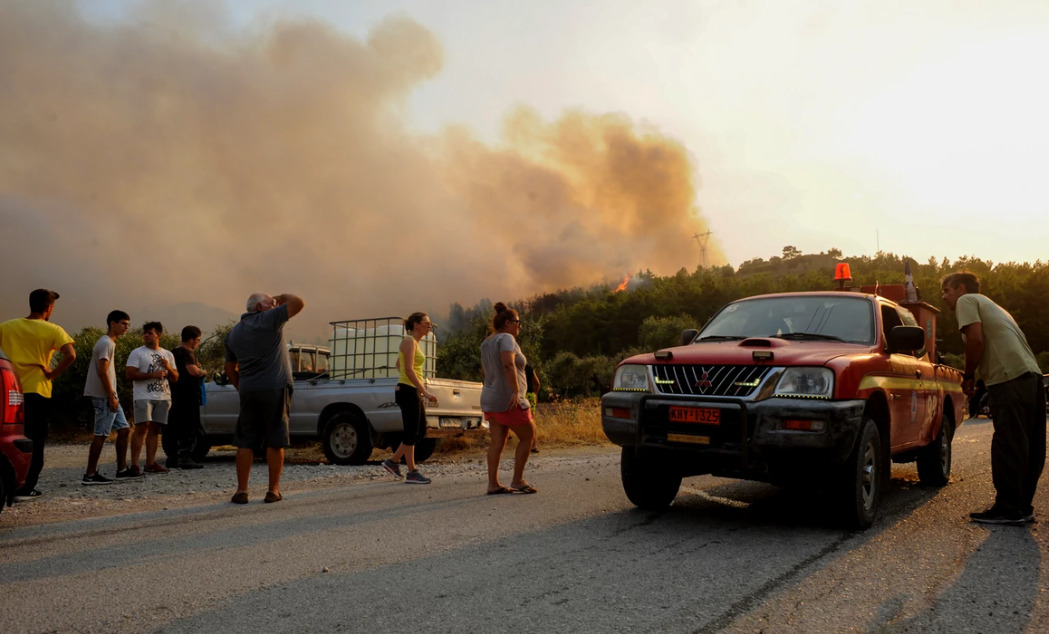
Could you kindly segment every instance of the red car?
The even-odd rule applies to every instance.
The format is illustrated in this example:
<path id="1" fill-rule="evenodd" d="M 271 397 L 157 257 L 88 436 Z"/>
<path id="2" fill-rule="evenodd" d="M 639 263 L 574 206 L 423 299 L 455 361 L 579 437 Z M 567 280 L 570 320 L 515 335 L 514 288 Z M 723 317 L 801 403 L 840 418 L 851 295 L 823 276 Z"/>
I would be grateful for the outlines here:
<path id="1" fill-rule="evenodd" d="M 15 491 L 23 485 L 30 465 L 32 450 L 32 441 L 24 436 L 24 424 L 23 395 L 20 383 L 8 358 L 0 351 L 0 386 L 3 390 L 0 394 L 0 510 L 12 504 Z"/>

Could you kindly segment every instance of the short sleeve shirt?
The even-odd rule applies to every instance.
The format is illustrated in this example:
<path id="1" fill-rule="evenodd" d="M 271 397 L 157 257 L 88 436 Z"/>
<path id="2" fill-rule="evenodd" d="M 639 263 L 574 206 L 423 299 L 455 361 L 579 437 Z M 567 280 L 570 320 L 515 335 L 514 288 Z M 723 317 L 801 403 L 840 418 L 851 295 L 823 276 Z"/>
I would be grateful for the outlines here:
<path id="1" fill-rule="evenodd" d="M 526 359 L 514 337 L 508 333 L 496 333 L 485 339 L 481 346 L 481 358 L 484 371 L 484 383 L 481 396 L 481 407 L 483 412 L 505 412 L 509 406 L 509 400 L 514 390 L 512 385 L 508 384 L 502 365 L 502 351 L 514 352 L 515 371 L 519 401 L 522 407 L 529 407 L 526 396 L 526 380 L 525 373 Z"/>
<path id="2" fill-rule="evenodd" d="M 966 293 L 958 298 L 955 310 L 959 329 L 974 323 L 981 323 L 984 341 L 984 351 L 976 374 L 988 385 L 994 385 L 1008 381 L 1029 372 L 1040 373 L 1040 369 L 1023 333 L 1010 314 L 986 296 L 975 293 Z"/>
<path id="3" fill-rule="evenodd" d="M 171 367 L 175 367 L 175 359 L 172 353 L 166 349 L 160 348 L 153 350 L 145 346 L 140 346 L 131 352 L 127 361 L 127 367 L 133 367 L 143 373 L 150 373 L 163 369 L 161 358 L 167 359 Z M 133 400 L 171 400 L 170 381 L 166 378 L 153 378 L 142 380 L 133 381 Z"/>
<path id="4" fill-rule="evenodd" d="M 283 327 L 290 318 L 286 303 L 269 310 L 243 314 L 240 321 L 231 329 L 226 339 L 226 362 L 236 362 L 239 367 L 239 393 L 279 389 L 292 385 L 292 374 L 288 350 L 284 340 Z"/>
<path id="5" fill-rule="evenodd" d="M 96 343 L 92 351 L 84 392 L 85 396 L 107 398 L 107 392 L 97 371 L 98 363 L 104 359 L 108 361 L 108 383 L 115 394 L 117 385 L 116 380 L 115 358 L 116 342 L 107 335 L 103 335 Z"/>
<path id="6" fill-rule="evenodd" d="M 203 377 L 191 376 L 186 369 L 188 365 L 198 365 L 194 351 L 180 345 L 172 351 L 175 361 L 178 379 L 172 387 L 172 400 L 174 404 L 181 404 L 200 405 L 200 385 Z"/>
<path id="7" fill-rule="evenodd" d="M 0 324 L 0 346 L 13 365 L 22 387 L 24 393 L 34 393 L 49 399 L 52 394 L 52 382 L 45 377 L 44 368 L 50 368 L 53 354 L 64 346 L 75 341 L 61 327 L 43 319 L 18 318 Z"/>

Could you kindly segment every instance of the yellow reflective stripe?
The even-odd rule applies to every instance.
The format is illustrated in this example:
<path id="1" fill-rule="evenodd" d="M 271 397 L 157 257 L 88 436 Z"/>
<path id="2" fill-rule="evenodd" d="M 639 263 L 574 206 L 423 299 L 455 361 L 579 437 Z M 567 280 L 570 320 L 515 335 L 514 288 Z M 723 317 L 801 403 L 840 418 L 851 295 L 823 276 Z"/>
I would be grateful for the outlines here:
<path id="1" fill-rule="evenodd" d="M 915 390 L 921 387 L 928 391 L 938 388 L 948 392 L 961 392 L 961 384 L 944 380 L 919 379 L 906 377 L 867 375 L 862 378 L 859 385 L 859 390 L 867 390 L 877 388 L 892 391 Z"/>

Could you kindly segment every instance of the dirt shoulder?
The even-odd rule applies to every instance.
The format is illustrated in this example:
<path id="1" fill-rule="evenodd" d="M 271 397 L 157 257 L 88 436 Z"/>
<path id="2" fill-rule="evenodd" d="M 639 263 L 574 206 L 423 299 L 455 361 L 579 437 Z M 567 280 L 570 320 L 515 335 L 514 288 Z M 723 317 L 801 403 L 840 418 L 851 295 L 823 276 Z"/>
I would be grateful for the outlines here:
<path id="1" fill-rule="evenodd" d="M 183 470 L 100 486 L 83 486 L 80 482 L 87 461 L 88 447 L 87 443 L 49 443 L 46 448 L 45 463 L 38 487 L 45 495 L 32 501 L 16 503 L 0 512 L 0 532 L 38 524 L 227 503 L 236 487 L 234 447 L 214 448 L 205 461 L 203 469 Z M 389 454 L 377 451 L 367 464 L 358 466 L 327 465 L 316 445 L 292 448 L 287 451 L 280 489 L 287 496 L 299 491 L 391 479 L 378 463 Z M 479 489 L 486 486 L 487 473 L 483 448 L 472 448 L 450 453 L 438 453 L 419 468 L 432 479 L 469 473 L 476 477 Z M 615 451 L 614 447 L 588 447 L 545 449 L 529 458 L 529 470 L 541 470 L 548 463 Z M 265 463 L 257 461 L 252 469 L 250 495 L 260 500 L 266 492 L 267 471 Z M 107 442 L 98 468 L 102 474 L 112 478 L 116 472 L 115 449 Z M 512 468 L 512 445 L 504 453 L 502 464 L 504 470 Z"/>

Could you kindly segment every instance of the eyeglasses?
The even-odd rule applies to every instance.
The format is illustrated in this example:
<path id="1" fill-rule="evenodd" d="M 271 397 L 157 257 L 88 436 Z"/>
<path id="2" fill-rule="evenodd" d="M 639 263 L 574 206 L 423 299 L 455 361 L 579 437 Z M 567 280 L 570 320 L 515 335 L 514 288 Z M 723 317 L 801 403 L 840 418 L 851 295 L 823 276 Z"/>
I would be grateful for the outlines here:
<path id="1" fill-rule="evenodd" d="M 512 323 L 520 325 L 521 324 L 521 320 L 519 319 L 510 319 L 509 318 L 508 323 Z"/>

